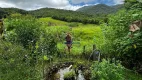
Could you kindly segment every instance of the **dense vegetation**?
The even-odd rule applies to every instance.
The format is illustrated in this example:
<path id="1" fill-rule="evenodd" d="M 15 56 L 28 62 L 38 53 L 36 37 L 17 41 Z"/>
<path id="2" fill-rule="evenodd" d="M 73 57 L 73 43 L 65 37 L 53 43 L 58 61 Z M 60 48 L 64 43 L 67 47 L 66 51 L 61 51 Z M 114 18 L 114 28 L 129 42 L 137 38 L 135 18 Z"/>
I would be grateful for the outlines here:
<path id="1" fill-rule="evenodd" d="M 104 4 L 97 4 L 99 5 L 90 6 L 86 6 L 79 9 L 77 11 L 89 14 L 97 15 L 101 16 L 105 16 L 105 15 L 114 13 L 123 8 L 124 8 L 124 5 L 123 4 L 119 5 L 112 6 L 108 6 Z"/>
<path id="2" fill-rule="evenodd" d="M 142 46 L 142 31 L 141 29 L 135 32 L 130 33 L 129 29 L 129 25 L 133 22 L 137 20 L 142 20 L 142 2 L 134 0 L 125 0 L 125 9 L 121 10 L 117 13 L 108 15 L 108 22 L 100 25 L 93 24 L 89 24 L 89 18 L 97 20 L 92 15 L 88 15 L 78 12 L 61 10 L 55 9 L 45 8 L 34 11 L 29 12 L 18 9 L 14 10 L 10 8 L 6 10 L 0 9 L 2 16 L 7 16 L 4 20 L 4 25 L 5 29 L 3 34 L 4 38 L 0 40 L 0 80 L 36 80 L 45 79 L 47 75 L 46 74 L 48 70 L 54 67 L 59 67 L 54 64 L 56 63 L 61 66 L 61 62 L 73 62 L 73 69 L 77 69 L 81 68 L 85 76 L 89 77 L 90 80 L 142 80 L 142 76 L 141 75 L 142 71 L 141 66 L 142 68 L 142 50 L 141 52 Z M 71 54 L 66 53 L 66 47 L 64 43 L 64 38 L 69 31 L 73 37 L 73 43 L 72 47 Z M 93 61 L 89 59 L 92 52 L 93 54 L 92 47 L 95 43 L 98 51 L 99 49 L 101 53 L 101 60 L 97 61 Z M 68 78 L 67 79 L 76 75 L 76 72 L 70 72 L 65 74 L 64 78 Z M 87 20 L 84 22 L 78 21 L 83 19 Z M 83 51 L 84 46 L 86 46 L 85 51 Z M 57 14 L 52 15 L 54 11 Z M 54 20 L 58 18 L 60 20 Z M 83 22 L 79 24 L 78 22 Z M 79 17 L 76 15 L 80 15 Z"/>
<path id="3" fill-rule="evenodd" d="M 6 17 L 5 18 L 10 15 L 16 13 L 17 13 L 24 14 L 22 15 L 29 13 L 26 11 L 21 9 L 15 8 L 0 8 L 0 18 Z"/>
<path id="4" fill-rule="evenodd" d="M 27 14 L 31 15 L 38 18 L 45 17 L 53 17 L 51 18 L 56 19 L 69 22 L 80 22 L 85 24 L 88 23 L 97 24 L 101 24 L 99 23 L 106 20 L 106 17 L 102 17 L 102 18 L 92 15 L 86 14 L 79 12 L 74 11 L 64 10 L 49 8 L 44 8 L 36 10 L 31 11 L 27 11 L 15 8 L 0 8 L 0 13 L 1 13 L 0 17 L 5 17 L 10 15 L 14 13 L 19 13 L 24 15 Z"/>
<path id="5" fill-rule="evenodd" d="M 102 28 L 105 36 L 105 41 L 104 45 L 102 49 L 103 53 L 107 54 L 107 56 L 112 57 L 114 57 L 120 60 L 122 60 L 123 64 L 126 67 L 137 71 L 141 73 L 142 71 L 141 72 L 142 58 L 141 60 L 142 54 L 140 53 L 142 53 L 140 49 L 142 48 L 141 38 L 142 38 L 141 30 L 134 32 L 133 31 L 131 35 L 134 37 L 130 37 L 129 25 L 133 22 L 137 20 L 142 20 L 142 11 L 140 11 L 141 7 L 141 2 L 136 1 L 134 5 L 134 3 L 133 1 L 129 1 L 125 3 L 126 7 L 126 10 L 123 10 L 114 15 L 112 15 L 110 16 L 108 25 L 105 24 Z M 129 9 L 127 9 L 127 4 L 129 4 Z M 138 5 L 140 6 L 135 6 Z M 130 6 L 131 4 L 131 8 Z"/>
<path id="6" fill-rule="evenodd" d="M 91 72 L 92 72 L 91 76 L 92 74 L 91 80 L 142 80 L 142 79 L 139 75 L 135 74 L 131 74 L 135 72 L 129 70 L 125 68 L 121 65 L 121 62 L 117 61 L 114 60 L 116 59 L 111 60 L 109 59 L 107 60 L 103 59 L 102 62 L 96 62 L 94 66 L 93 64 L 91 67 Z"/>
<path id="7" fill-rule="evenodd" d="M 13 44 L 9 42 L 5 41 L 0 41 L 0 58 L 1 56 L 0 61 L 0 75 L 1 73 L 0 78 L 2 80 L 16 80 L 20 79 L 21 80 L 25 80 L 29 79 L 31 80 L 35 79 L 33 80 L 38 80 L 42 78 L 42 75 L 40 74 L 42 71 L 42 65 L 41 61 L 37 60 L 38 62 L 35 63 L 35 61 L 31 55 L 30 51 L 23 48 L 23 46 L 13 43 Z"/>
<path id="8" fill-rule="evenodd" d="M 24 16 L 20 14 L 13 14 L 5 19 L 4 23 L 5 27 L 4 38 L 5 38 L 3 42 L 3 40 L 0 40 L 0 57 L 1 55 L 0 64 L 1 65 L 0 72 L 4 75 L 0 75 L 0 79 L 5 80 L 11 80 L 12 77 L 12 80 L 16 80 L 21 79 L 19 80 L 31 79 L 38 80 L 42 78 L 43 74 L 42 75 L 43 69 L 42 71 L 43 65 L 43 59 L 48 60 L 47 57 L 47 56 L 52 54 L 53 56 L 53 52 L 55 55 L 56 49 L 56 43 L 53 35 L 48 32 L 48 33 L 43 29 L 45 28 L 40 27 L 40 22 L 39 24 L 38 19 L 31 16 Z M 16 76 L 18 77 L 15 77 Z"/>

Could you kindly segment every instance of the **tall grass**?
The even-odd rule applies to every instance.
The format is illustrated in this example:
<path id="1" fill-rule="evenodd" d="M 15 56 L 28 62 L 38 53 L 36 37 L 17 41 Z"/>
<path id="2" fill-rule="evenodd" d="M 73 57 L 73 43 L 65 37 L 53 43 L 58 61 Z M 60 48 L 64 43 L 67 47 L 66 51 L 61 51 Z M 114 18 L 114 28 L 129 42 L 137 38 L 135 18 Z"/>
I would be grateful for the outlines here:
<path id="1" fill-rule="evenodd" d="M 44 23 L 43 24 L 43 26 L 50 26 L 48 25 L 53 26 L 62 26 L 67 25 L 67 22 L 62 21 L 53 19 L 50 17 L 46 17 L 48 18 L 40 18 L 39 21 L 40 22 Z"/>
<path id="2" fill-rule="evenodd" d="M 103 44 L 103 36 L 100 26 L 92 24 L 89 24 L 75 23 L 79 25 L 77 27 L 73 26 L 75 27 L 68 26 L 71 24 L 63 21 L 55 20 L 51 18 L 40 18 L 39 21 L 43 22 L 43 25 L 47 32 L 51 32 L 52 34 L 56 36 L 57 42 L 58 42 L 57 45 L 59 51 L 63 52 L 67 51 L 67 46 L 66 48 L 65 39 L 66 33 L 70 32 L 72 37 L 73 42 L 72 46 L 71 53 L 75 55 L 82 54 L 83 52 L 83 47 L 86 46 L 86 53 L 90 53 L 92 51 L 92 47 L 94 44 L 98 47 L 96 48 L 100 48 L 101 44 Z M 50 23 L 48 22 L 51 22 L 56 25 L 46 25 L 46 24 Z"/>
<path id="3" fill-rule="evenodd" d="M 102 44 L 102 40 L 100 39 L 104 38 L 102 36 L 101 29 L 98 27 L 93 27 L 95 26 L 89 27 L 73 27 L 72 30 L 67 26 L 57 26 L 53 27 L 49 27 L 45 28 L 48 30 L 46 31 L 51 31 L 53 35 L 54 33 L 56 37 L 57 35 L 57 39 L 58 43 L 57 45 L 58 49 L 62 51 L 62 52 L 66 50 L 67 48 L 66 49 L 65 39 L 66 33 L 69 32 L 71 33 L 73 41 L 71 52 L 71 53 L 75 55 L 77 54 L 81 54 L 83 50 L 83 46 L 86 46 L 86 52 L 90 52 L 89 53 L 92 51 L 92 47 L 95 43 L 98 47 L 98 45 Z M 95 39 L 96 38 L 98 39 Z"/>

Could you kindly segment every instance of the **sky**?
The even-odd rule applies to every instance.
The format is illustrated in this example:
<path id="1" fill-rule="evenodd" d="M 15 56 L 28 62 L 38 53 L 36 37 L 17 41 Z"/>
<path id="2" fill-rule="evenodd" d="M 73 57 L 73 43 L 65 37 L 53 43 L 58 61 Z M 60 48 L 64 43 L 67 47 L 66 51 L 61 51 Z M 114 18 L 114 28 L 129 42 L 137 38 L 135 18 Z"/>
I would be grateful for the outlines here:
<path id="1" fill-rule="evenodd" d="M 46 7 L 52 8 L 63 9 L 70 10 L 74 10 L 74 11 L 84 6 L 94 5 L 99 4 L 114 5 L 119 4 L 123 4 L 123 1 L 125 0 L 0 0 L 0 7 L 4 8 L 11 7 L 23 9 L 28 10 L 33 10 Z"/>

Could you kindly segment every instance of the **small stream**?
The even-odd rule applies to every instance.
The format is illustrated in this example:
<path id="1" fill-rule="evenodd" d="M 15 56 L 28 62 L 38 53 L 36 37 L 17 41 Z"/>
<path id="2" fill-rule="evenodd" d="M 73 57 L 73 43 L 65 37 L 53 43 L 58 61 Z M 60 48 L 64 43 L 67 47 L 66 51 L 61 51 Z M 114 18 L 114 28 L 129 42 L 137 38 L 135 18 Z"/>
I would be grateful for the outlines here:
<path id="1" fill-rule="evenodd" d="M 84 75 L 83 75 L 81 70 L 79 70 L 79 74 L 77 78 L 77 80 L 85 80 Z"/>
<path id="2" fill-rule="evenodd" d="M 64 74 L 68 72 L 74 70 L 69 68 L 71 67 L 67 67 L 59 70 L 57 71 L 59 72 L 55 73 L 60 75 L 60 79 L 58 80 L 64 80 Z M 84 76 L 83 75 L 81 70 L 77 71 L 79 72 L 79 75 L 75 77 L 76 79 L 77 80 L 85 80 Z"/>

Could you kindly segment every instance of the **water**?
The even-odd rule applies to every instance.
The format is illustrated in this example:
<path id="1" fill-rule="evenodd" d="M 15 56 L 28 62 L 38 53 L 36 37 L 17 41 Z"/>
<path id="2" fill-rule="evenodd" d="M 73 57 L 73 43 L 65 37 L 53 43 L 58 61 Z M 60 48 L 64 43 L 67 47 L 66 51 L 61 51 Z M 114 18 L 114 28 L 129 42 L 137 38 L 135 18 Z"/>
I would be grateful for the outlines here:
<path id="1" fill-rule="evenodd" d="M 69 68 L 71 67 L 66 67 L 68 68 L 61 69 L 56 73 L 59 74 L 60 74 L 60 80 L 64 80 L 63 77 L 64 79 L 64 74 L 68 72 L 74 70 Z M 79 75 L 75 78 L 78 80 L 85 80 L 85 79 L 83 75 L 81 70 L 79 70 Z"/>
<path id="2" fill-rule="evenodd" d="M 58 72 L 60 75 L 60 80 L 64 80 L 63 77 L 64 79 L 64 74 L 67 72 L 72 71 L 68 68 L 70 67 L 68 67 L 64 69 L 60 69 Z"/>
<path id="3" fill-rule="evenodd" d="M 77 80 L 85 80 L 84 76 L 83 75 L 81 70 L 79 70 L 79 74 L 77 78 Z"/>

